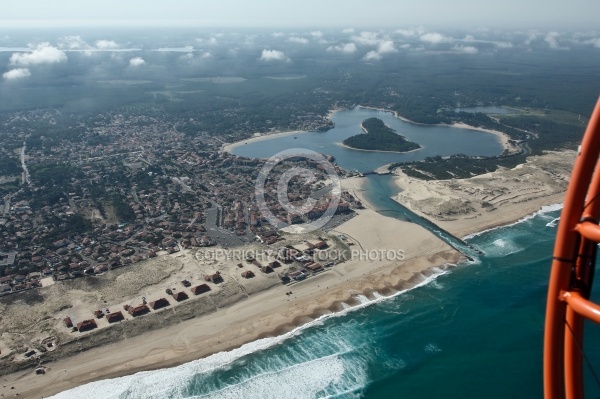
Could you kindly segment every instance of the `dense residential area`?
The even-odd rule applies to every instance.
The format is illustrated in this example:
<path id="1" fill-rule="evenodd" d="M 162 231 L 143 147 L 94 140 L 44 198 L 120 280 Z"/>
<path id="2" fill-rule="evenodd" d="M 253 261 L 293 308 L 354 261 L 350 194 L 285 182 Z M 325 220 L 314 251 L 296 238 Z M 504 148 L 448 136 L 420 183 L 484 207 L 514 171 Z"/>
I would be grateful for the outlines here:
<path id="1" fill-rule="evenodd" d="M 265 245 L 275 244 L 281 234 L 263 218 L 254 200 L 256 178 L 264 160 L 240 158 L 221 150 L 224 141 L 207 135 L 190 136 L 177 131 L 177 123 L 146 115 L 134 112 L 109 113 L 95 117 L 93 123 L 63 117 L 56 111 L 37 111 L 11 114 L 2 120 L 5 166 L 0 187 L 0 280 L 0 296 L 68 279 L 103 273 L 109 270 L 130 265 L 161 254 L 177 252 L 184 248 L 214 246 L 233 247 L 256 241 Z M 290 215 L 277 201 L 276 192 L 268 187 L 277 183 L 276 179 L 269 180 L 265 188 L 267 204 L 277 217 L 292 224 L 305 222 L 319 217 L 330 199 L 330 188 L 322 174 L 310 185 L 320 198 L 315 211 L 305 215 Z M 311 193 L 301 181 L 290 185 L 290 200 L 301 202 Z M 337 213 L 348 213 L 362 204 L 345 192 Z M 288 160 L 312 168 L 309 161 Z M 346 173 L 336 167 L 338 174 Z"/>

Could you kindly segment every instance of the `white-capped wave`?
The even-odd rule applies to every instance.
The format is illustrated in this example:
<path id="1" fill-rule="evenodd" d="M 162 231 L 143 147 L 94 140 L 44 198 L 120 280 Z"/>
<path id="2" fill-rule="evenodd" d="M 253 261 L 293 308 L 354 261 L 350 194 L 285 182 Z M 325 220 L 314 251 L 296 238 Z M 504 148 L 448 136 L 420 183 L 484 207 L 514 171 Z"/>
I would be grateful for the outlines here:
<path id="1" fill-rule="evenodd" d="M 523 250 L 523 248 L 516 244 L 516 243 L 505 237 L 503 238 L 499 238 L 495 240 L 489 245 L 482 247 L 482 251 L 484 252 L 487 257 L 503 257 L 512 254 L 516 253 Z"/>
<path id="2" fill-rule="evenodd" d="M 539 215 L 543 215 L 544 214 L 561 210 L 563 207 L 563 203 L 559 203 L 546 206 L 543 206 L 537 211 L 520 219 L 515 222 L 504 225 L 498 226 L 468 235 L 463 237 L 462 240 L 468 240 L 488 232 L 507 227 L 513 226 L 531 219 Z"/>
<path id="3" fill-rule="evenodd" d="M 443 350 L 433 343 L 429 343 L 424 348 L 426 352 L 434 353 L 443 351 Z"/>
<path id="4" fill-rule="evenodd" d="M 381 296 L 371 300 L 363 295 L 357 295 L 358 305 L 346 308 L 347 304 L 342 302 L 343 310 L 339 312 L 324 315 L 287 333 L 274 337 L 259 339 L 227 352 L 220 352 L 213 355 L 171 368 L 140 372 L 132 375 L 111 379 L 96 381 L 62 392 L 51 397 L 53 399 L 69 399 L 75 397 L 82 399 L 125 399 L 166 398 L 179 399 L 190 395 L 184 396 L 185 390 L 194 377 L 199 374 L 203 374 L 228 367 L 234 361 L 244 356 L 270 348 L 290 338 L 299 334 L 305 329 L 321 324 L 323 320 L 334 317 L 341 317 L 348 313 L 403 294 L 417 288 L 428 284 L 440 276 L 451 272 L 447 269 L 434 268 L 431 276 L 425 277 L 413 287 L 396 293 L 388 297 Z M 253 396 L 244 395 L 249 399 Z M 344 389 L 348 389 L 347 385 Z"/>
<path id="5" fill-rule="evenodd" d="M 498 239 L 493 242 L 493 243 L 495 246 L 503 248 L 506 247 L 507 243 L 505 240 L 501 239 Z"/>
<path id="6" fill-rule="evenodd" d="M 356 385 L 350 389 L 361 389 L 366 383 L 367 373 L 360 367 L 348 367 L 353 365 L 348 365 L 338 354 L 294 365 L 290 367 L 262 374 L 233 385 L 228 386 L 221 390 L 202 396 L 194 396 L 198 398 L 224 399 L 231 398 L 309 398 L 322 397 L 326 395 L 335 395 L 341 387 L 341 383 Z M 348 373 L 352 373 L 351 378 L 344 378 Z M 346 392 L 347 386 L 342 389 Z"/>
<path id="7" fill-rule="evenodd" d="M 546 224 L 546 227 L 556 227 L 558 222 L 560 219 L 560 217 L 556 217 L 558 218 L 555 218 L 551 221 Z"/>
<path id="8" fill-rule="evenodd" d="M 376 299 L 385 298 L 385 296 L 384 296 L 378 292 L 374 290 L 373 295 L 375 298 Z"/>

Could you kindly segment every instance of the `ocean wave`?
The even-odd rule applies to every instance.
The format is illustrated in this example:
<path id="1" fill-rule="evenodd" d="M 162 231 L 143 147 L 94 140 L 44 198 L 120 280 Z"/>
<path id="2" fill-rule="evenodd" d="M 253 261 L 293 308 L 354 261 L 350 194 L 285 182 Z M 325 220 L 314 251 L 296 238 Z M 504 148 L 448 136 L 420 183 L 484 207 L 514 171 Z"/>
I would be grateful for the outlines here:
<path id="1" fill-rule="evenodd" d="M 268 372 L 259 375 L 202 396 L 192 396 L 196 398 L 213 398 L 217 399 L 238 398 L 308 398 L 323 397 L 323 394 L 332 395 L 340 393 L 339 389 L 331 388 L 339 385 L 342 380 L 352 380 L 353 390 L 363 388 L 367 381 L 367 375 L 361 367 L 351 367 L 343 360 L 339 353 Z M 341 390 L 347 392 L 347 387 Z M 348 377 L 349 373 L 353 374 Z"/>
<path id="2" fill-rule="evenodd" d="M 426 345 L 424 349 L 425 351 L 430 353 L 443 352 L 441 351 L 443 350 L 433 343 L 430 343 Z"/>
<path id="3" fill-rule="evenodd" d="M 53 399 L 67 399 L 75 397 L 82 399 L 142 399 L 153 397 L 176 399 L 190 396 L 185 394 L 187 387 L 196 375 L 209 373 L 219 369 L 225 369 L 238 359 L 247 355 L 265 350 L 275 346 L 299 334 L 304 330 L 322 324 L 325 319 L 344 316 L 351 312 L 356 311 L 380 302 L 389 300 L 435 281 L 439 276 L 450 273 L 449 264 L 441 268 L 436 266 L 430 269 L 432 274 L 428 276 L 421 273 L 421 281 L 411 287 L 388 296 L 376 295 L 371 299 L 361 294 L 355 296 L 358 304 L 335 313 L 326 314 L 287 333 L 274 337 L 260 339 L 243 345 L 230 351 L 221 352 L 171 368 L 140 372 L 127 376 L 97 381 L 90 383 L 62 392 L 51 397 Z M 244 395 L 249 399 L 253 396 Z M 326 395 L 338 395 L 333 393 Z"/>
<path id="4" fill-rule="evenodd" d="M 563 203 L 558 203 L 546 206 L 542 206 L 539 210 L 516 221 L 512 223 L 507 224 L 480 231 L 463 237 L 464 238 L 461 239 L 465 241 L 481 235 L 495 230 L 502 229 L 508 227 L 514 226 L 534 218 L 534 217 L 548 213 L 558 211 L 563 208 Z"/>
<path id="5" fill-rule="evenodd" d="M 557 226 L 557 224 L 560 219 L 560 217 L 556 217 L 558 218 L 555 218 L 551 221 L 546 224 L 546 227 L 551 227 L 553 228 Z"/>

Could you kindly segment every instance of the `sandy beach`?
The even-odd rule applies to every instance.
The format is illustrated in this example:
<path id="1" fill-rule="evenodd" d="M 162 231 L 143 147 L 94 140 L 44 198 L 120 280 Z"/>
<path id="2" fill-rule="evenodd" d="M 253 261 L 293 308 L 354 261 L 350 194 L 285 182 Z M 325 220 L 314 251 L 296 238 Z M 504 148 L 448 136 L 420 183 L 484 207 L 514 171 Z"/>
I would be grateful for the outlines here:
<path id="1" fill-rule="evenodd" d="M 309 131 L 303 131 L 297 130 L 295 131 L 278 131 L 263 133 L 255 133 L 254 136 L 237 142 L 226 144 L 222 147 L 222 151 L 226 152 L 230 152 L 239 147 L 249 144 L 263 141 L 273 139 L 277 137 L 282 137 L 302 134 L 309 133 Z M 341 109 L 334 109 L 329 111 L 327 115 L 327 119 L 331 120 L 334 114 Z"/>
<path id="2" fill-rule="evenodd" d="M 349 259 L 316 276 L 290 286 L 265 283 L 247 295 L 215 296 L 212 301 L 220 299 L 224 302 L 213 309 L 189 311 L 186 307 L 174 307 L 161 313 L 140 317 L 136 321 L 152 316 L 160 328 L 134 336 L 128 325 L 135 324 L 129 321 L 85 334 L 88 340 L 98 340 L 98 345 L 80 353 L 76 350 L 45 364 L 46 374 L 38 375 L 30 368 L 2 377 L 7 387 L 0 390 L 4 394 L 20 393 L 20 397 L 46 397 L 67 389 L 96 380 L 131 374 L 138 371 L 174 366 L 218 352 L 228 350 L 263 337 L 280 335 L 323 315 L 342 310 L 345 305 L 358 305 L 357 294 L 373 298 L 374 290 L 383 295 L 390 295 L 419 283 L 432 273 L 432 268 L 458 263 L 461 255 L 424 229 L 412 224 L 385 217 L 370 209 L 365 209 L 330 233 L 333 239 L 341 240 L 353 251 Z M 152 293 L 182 277 L 194 278 L 193 270 L 188 267 L 208 267 L 196 264 L 199 257 L 189 253 L 168 255 L 151 262 L 162 262 L 161 270 L 150 280 L 137 283 L 137 296 L 128 302 L 135 302 L 146 292 Z M 116 281 L 134 281 L 149 269 L 138 271 L 132 267 L 121 273 Z M 361 185 L 361 178 L 344 179 L 344 189 L 353 190 Z M 59 311 L 47 320 L 48 325 L 60 324 L 59 315 L 64 315 L 66 311 Z M 24 311 L 26 304 L 19 304 L 17 300 L 14 304 L 16 314 Z M 114 298 L 105 295 L 101 298 L 120 302 L 122 298 L 115 294 Z M 193 308 L 202 308 L 202 301 L 197 301 Z M 149 263 L 146 268 L 157 267 Z M 285 295 L 292 290 L 293 295 Z M 204 269 L 195 272 L 203 273 Z"/>
<path id="3" fill-rule="evenodd" d="M 256 133 L 253 137 L 233 143 L 226 144 L 222 147 L 222 151 L 230 152 L 237 148 L 247 144 L 273 139 L 277 137 L 281 137 L 306 133 L 306 131 L 287 131 L 283 132 Z M 520 148 L 512 141 L 508 135 L 500 131 L 475 127 L 464 123 L 455 123 L 451 125 L 439 125 L 473 130 L 488 133 L 497 136 L 501 144 L 508 154 L 514 154 L 520 152 Z M 395 117 L 405 122 L 418 125 L 424 125 L 410 120 L 398 114 L 397 112 L 388 110 L 364 106 L 358 106 L 361 108 L 394 113 Z M 361 151 L 388 152 L 398 152 L 396 151 L 388 151 L 366 150 L 358 149 L 347 146 L 342 143 L 335 143 L 338 145 L 349 149 Z M 332 117 L 340 109 L 330 110 L 327 116 L 330 121 Z M 422 147 L 411 151 L 421 150 L 425 147 Z"/>
<path id="4" fill-rule="evenodd" d="M 351 150 L 367 152 L 381 152 L 394 153 L 403 154 L 422 150 L 424 147 L 422 146 L 419 148 L 407 151 L 397 151 L 377 150 L 373 150 L 363 149 L 351 147 L 341 142 L 336 142 L 335 144 L 341 147 L 343 147 Z M 387 165 L 382 166 L 387 168 Z"/>
<path id="5" fill-rule="evenodd" d="M 46 374 L 36 375 L 32 366 L 5 376 L 0 394 L 32 398 L 46 397 L 92 381 L 132 374 L 138 371 L 170 367 L 232 349 L 260 338 L 280 335 L 319 317 L 359 304 L 358 295 L 374 298 L 374 291 L 387 297 L 422 282 L 436 270 L 458 263 L 462 255 L 420 226 L 383 216 L 372 210 L 363 195 L 364 177 L 342 179 L 342 187 L 360 199 L 367 208 L 358 211 L 356 216 L 327 234 L 332 249 L 346 248 L 351 255 L 348 259 L 313 277 L 290 286 L 281 285 L 275 272 L 249 280 L 242 279 L 236 262 L 207 260 L 203 249 L 162 256 L 139 265 L 109 272 L 104 279 L 79 279 L 71 285 L 61 284 L 22 294 L 0 302 L 3 327 L 0 331 L 0 360 L 6 360 L 15 345 L 52 338 L 56 344 L 44 362 Z M 510 170 L 505 169 L 472 178 L 440 181 L 421 181 L 396 172 L 395 180 L 401 191 L 394 199 L 459 237 L 513 222 L 548 205 L 562 202 L 575 154 L 572 150 L 530 158 L 527 163 Z M 109 306 L 113 309 L 140 302 L 143 297 L 151 301 L 164 296 L 165 287 L 172 287 L 184 278 L 199 282 L 203 274 L 221 271 L 227 281 L 209 294 L 133 320 L 129 316 L 123 322 L 78 335 L 62 326 L 62 318 L 67 314 L 79 318 L 88 317 L 91 309 Z M 290 235 L 285 237 L 290 243 L 306 241 L 309 237 Z M 265 249 L 254 244 L 253 250 Z"/>
<path id="6" fill-rule="evenodd" d="M 507 134 L 500 131 L 472 126 L 465 123 L 454 123 L 450 125 L 444 124 L 440 124 L 436 126 L 447 126 L 457 128 L 473 130 L 488 133 L 497 136 L 500 142 L 508 154 L 514 154 L 520 152 L 520 148 L 513 142 Z M 431 125 L 415 122 L 402 116 L 397 112 L 383 109 L 365 106 L 358 106 L 361 108 L 387 112 L 392 112 L 395 117 L 405 122 L 417 125 L 426 126 L 434 126 L 436 125 Z"/>
<path id="7" fill-rule="evenodd" d="M 227 144 L 223 146 L 222 150 L 226 152 L 230 152 L 236 148 L 240 147 L 247 144 L 268 140 L 272 139 L 276 137 L 282 137 L 307 133 L 309 133 L 305 131 L 288 131 L 284 132 L 259 133 L 256 133 L 253 137 L 246 139 L 233 143 Z"/>
<path id="8" fill-rule="evenodd" d="M 442 228 L 457 236 L 462 237 L 498 226 L 509 224 L 537 211 L 543 206 L 562 203 L 576 154 L 574 151 L 550 152 L 541 156 L 529 157 L 527 162 L 512 169 L 502 169 L 489 173 L 466 179 L 435 180 L 427 181 L 412 178 L 398 170 L 394 171 L 396 184 L 402 190 L 394 199 L 414 212 L 431 220 Z"/>
<path id="9" fill-rule="evenodd" d="M 102 345 L 46 363 L 46 375 L 36 375 L 31 368 L 3 376 L 6 387 L 0 391 L 5 394 L 19 393 L 21 397 L 45 397 L 96 380 L 132 374 L 138 371 L 170 367 L 238 347 L 259 338 L 281 335 L 323 315 L 341 310 L 346 305 L 358 305 L 357 294 L 372 298 L 375 291 L 383 295 L 390 295 L 419 283 L 432 273 L 432 268 L 458 263 L 462 256 L 424 229 L 412 224 L 385 217 L 372 210 L 362 194 L 364 178 L 355 177 L 342 180 L 343 189 L 351 192 L 367 205 L 367 209 L 357 211 L 358 215 L 329 233 L 334 237 L 341 237 L 354 252 L 351 258 L 316 276 L 292 286 L 264 283 L 249 294 L 235 297 L 212 310 L 187 315 L 173 307 L 172 313 L 182 315 L 176 318 L 164 318 L 161 328 L 133 336 L 127 336 L 126 324 L 112 327 L 114 342 L 101 338 Z M 532 157 L 531 161 L 512 170 L 503 170 L 461 181 L 423 181 L 412 179 L 399 172 L 396 181 L 402 191 L 396 199 L 456 235 L 462 236 L 514 221 L 538 210 L 541 206 L 561 202 L 575 152 L 564 152 Z M 190 272 L 178 263 L 192 263 L 200 257 L 187 253 L 167 257 L 162 273 L 138 289 L 138 294 L 165 284 L 171 278 L 178 279 Z M 493 203 L 493 209 L 465 211 L 476 199 Z M 121 281 L 136 278 L 137 272 L 132 268 L 116 280 Z M 385 253 L 389 256 L 369 259 L 368 253 Z M 402 259 L 388 257 L 402 252 Z"/>

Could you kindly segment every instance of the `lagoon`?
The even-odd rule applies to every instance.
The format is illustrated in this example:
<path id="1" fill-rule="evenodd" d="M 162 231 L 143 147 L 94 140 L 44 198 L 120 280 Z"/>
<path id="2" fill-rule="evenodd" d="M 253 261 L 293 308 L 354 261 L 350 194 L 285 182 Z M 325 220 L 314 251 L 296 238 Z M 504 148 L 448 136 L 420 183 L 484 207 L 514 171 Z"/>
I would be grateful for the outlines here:
<path id="1" fill-rule="evenodd" d="M 268 158 L 281 151 L 297 148 L 309 149 L 320 153 L 334 156 L 338 165 L 343 168 L 363 172 L 371 171 L 383 165 L 396 162 L 417 161 L 434 156 L 448 156 L 458 154 L 464 154 L 470 156 L 494 156 L 502 153 L 503 147 L 498 136 L 491 133 L 463 128 L 435 125 L 424 125 L 409 122 L 396 117 L 392 112 L 356 107 L 352 109 L 336 111 L 330 119 L 336 124 L 334 128 L 325 132 L 300 132 L 294 135 L 277 135 L 261 141 L 256 141 L 234 147 L 231 151 L 235 155 L 253 158 Z M 421 149 L 406 153 L 384 152 L 369 152 L 347 148 L 339 145 L 345 138 L 362 133 L 361 122 L 372 117 L 380 118 L 387 125 L 406 138 L 421 145 Z"/>

